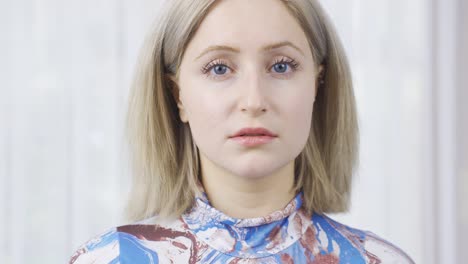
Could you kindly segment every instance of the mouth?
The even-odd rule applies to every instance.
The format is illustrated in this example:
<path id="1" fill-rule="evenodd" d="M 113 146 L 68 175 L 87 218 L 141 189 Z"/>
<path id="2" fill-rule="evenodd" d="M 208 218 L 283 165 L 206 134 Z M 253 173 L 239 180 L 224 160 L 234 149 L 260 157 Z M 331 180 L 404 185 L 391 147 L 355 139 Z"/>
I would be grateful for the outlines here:
<path id="1" fill-rule="evenodd" d="M 278 137 L 277 135 L 265 128 L 261 127 L 255 128 L 244 128 L 240 130 L 229 138 L 233 140 L 233 141 L 241 145 L 248 147 L 263 145 L 271 142 Z"/>
<path id="2" fill-rule="evenodd" d="M 233 135 L 229 138 L 248 137 L 269 137 L 274 138 L 272 137 L 277 137 L 277 135 L 265 128 L 261 127 L 256 127 L 258 128 L 244 128 L 238 131 Z"/>

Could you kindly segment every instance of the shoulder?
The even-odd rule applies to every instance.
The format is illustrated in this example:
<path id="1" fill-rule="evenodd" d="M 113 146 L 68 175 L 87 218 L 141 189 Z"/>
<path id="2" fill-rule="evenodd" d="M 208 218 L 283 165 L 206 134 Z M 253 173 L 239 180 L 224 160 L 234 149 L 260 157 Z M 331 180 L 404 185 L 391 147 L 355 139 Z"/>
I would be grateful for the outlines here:
<path id="1" fill-rule="evenodd" d="M 115 263 L 118 261 L 119 253 L 119 241 L 117 229 L 114 227 L 107 230 L 103 232 L 92 238 L 78 248 L 71 257 L 69 262 L 70 264 L 91 263 Z"/>
<path id="2" fill-rule="evenodd" d="M 325 233 L 332 233 L 331 236 L 335 237 L 338 241 L 342 240 L 347 241 L 342 243 L 338 242 L 338 244 L 344 244 L 358 250 L 365 259 L 366 263 L 387 263 L 410 264 L 414 264 L 414 261 L 402 249 L 385 239 L 370 231 L 357 229 L 341 223 L 324 214 L 319 214 L 314 216 L 314 220 Z"/>
<path id="3" fill-rule="evenodd" d="M 142 263 L 153 263 L 149 260 L 156 260 L 161 261 L 165 259 L 166 251 L 173 249 L 174 244 L 186 250 L 187 246 L 183 244 L 192 244 L 190 237 L 182 222 L 178 220 L 169 221 L 159 221 L 155 216 L 141 221 L 126 225 L 117 226 L 107 230 L 91 239 L 76 250 L 70 260 L 69 264 L 100 263 L 123 263 L 127 260 L 133 260 L 138 259 Z"/>
<path id="4" fill-rule="evenodd" d="M 414 262 L 407 253 L 397 246 L 370 231 L 366 231 L 366 237 L 364 246 L 366 251 L 370 257 L 374 256 L 381 260 L 383 264 L 384 263 L 403 263 L 414 264 Z"/>

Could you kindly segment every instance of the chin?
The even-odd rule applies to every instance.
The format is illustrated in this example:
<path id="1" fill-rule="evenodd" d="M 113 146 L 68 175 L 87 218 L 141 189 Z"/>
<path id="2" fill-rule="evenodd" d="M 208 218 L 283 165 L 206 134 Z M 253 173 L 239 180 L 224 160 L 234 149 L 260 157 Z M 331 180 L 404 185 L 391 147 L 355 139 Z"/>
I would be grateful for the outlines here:
<path id="1" fill-rule="evenodd" d="M 239 177 L 247 179 L 259 179 L 270 176 L 278 170 L 281 168 L 276 166 L 279 163 L 269 164 L 264 164 L 258 163 L 253 166 L 242 166 L 242 170 L 231 170 L 231 172 Z"/>

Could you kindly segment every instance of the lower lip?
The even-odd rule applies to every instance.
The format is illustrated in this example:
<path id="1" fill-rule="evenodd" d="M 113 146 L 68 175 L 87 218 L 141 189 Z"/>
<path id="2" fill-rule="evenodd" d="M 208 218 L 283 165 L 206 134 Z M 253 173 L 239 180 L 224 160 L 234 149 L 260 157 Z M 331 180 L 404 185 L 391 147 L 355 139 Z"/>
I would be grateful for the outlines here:
<path id="1" fill-rule="evenodd" d="M 233 140 L 242 145 L 251 147 L 252 146 L 256 146 L 268 143 L 274 140 L 275 138 L 276 137 L 266 136 L 240 136 L 231 138 Z"/>

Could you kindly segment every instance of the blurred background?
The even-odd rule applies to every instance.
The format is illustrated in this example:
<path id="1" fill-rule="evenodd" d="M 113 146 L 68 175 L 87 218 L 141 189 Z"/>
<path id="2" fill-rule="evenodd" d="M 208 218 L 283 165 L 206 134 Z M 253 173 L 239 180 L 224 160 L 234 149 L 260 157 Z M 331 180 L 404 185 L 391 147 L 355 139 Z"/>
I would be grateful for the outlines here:
<path id="1" fill-rule="evenodd" d="M 0 0 L 0 263 L 65 263 L 76 248 L 96 234 L 116 225 L 124 224 L 123 209 L 129 187 L 128 159 L 123 136 L 123 124 L 129 86 L 139 48 L 163 0 L 66 0 Z M 400 246 L 418 263 L 433 264 L 463 263 L 468 257 L 466 238 L 468 234 L 468 143 L 468 63 L 468 0 L 321 0 L 335 24 L 348 54 L 352 67 L 361 133 L 360 167 L 355 179 L 351 211 L 331 216 L 353 227 L 369 230 Z"/>

